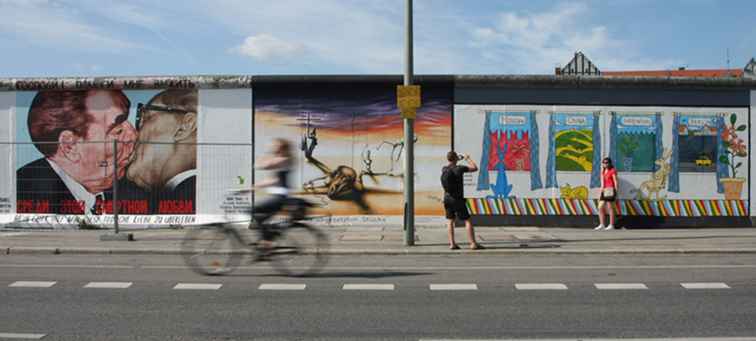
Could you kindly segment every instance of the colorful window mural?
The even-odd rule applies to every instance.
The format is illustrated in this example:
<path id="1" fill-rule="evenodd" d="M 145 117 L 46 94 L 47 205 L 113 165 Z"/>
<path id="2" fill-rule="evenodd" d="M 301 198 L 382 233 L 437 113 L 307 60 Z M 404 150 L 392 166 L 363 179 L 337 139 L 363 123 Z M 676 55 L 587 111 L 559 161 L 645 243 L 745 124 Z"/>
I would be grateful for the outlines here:
<path id="1" fill-rule="evenodd" d="M 682 115 L 677 130 L 679 150 L 678 159 L 680 172 L 716 172 L 717 148 L 717 118 L 713 116 L 706 117 L 698 116 Z"/>
<path id="2" fill-rule="evenodd" d="M 612 123 L 610 128 L 611 140 L 611 156 L 617 169 L 622 172 L 649 172 L 655 170 L 655 161 L 661 153 L 661 123 L 660 114 L 630 114 L 612 113 Z"/>
<path id="3" fill-rule="evenodd" d="M 674 113 L 673 153 L 672 157 L 669 192 L 680 192 L 679 172 L 712 172 L 716 173 L 717 193 L 724 193 L 728 200 L 741 199 L 743 180 L 737 178 L 737 169 L 743 166 L 743 162 L 736 160 L 736 157 L 747 157 L 747 148 L 742 138 L 738 137 L 738 132 L 746 131 L 748 127 L 744 124 L 739 124 L 735 113 L 686 114 L 680 113 Z M 725 117 L 729 119 L 725 124 Z"/>
<path id="4" fill-rule="evenodd" d="M 535 112 L 486 112 L 486 120 L 483 138 L 483 152 L 481 156 L 481 170 L 479 174 L 478 185 L 479 190 L 489 189 L 490 185 L 488 177 L 490 171 L 497 171 L 497 182 L 495 188 L 507 188 L 506 171 L 528 171 L 531 175 L 531 188 L 541 188 L 541 182 L 538 167 L 538 131 L 535 119 Z M 497 193 L 497 195 L 506 197 L 509 191 L 505 193 Z"/>
<path id="5" fill-rule="evenodd" d="M 591 172 L 590 187 L 600 187 L 601 136 L 598 126 L 599 118 L 599 112 L 592 113 L 554 113 L 550 115 L 549 142 L 549 151 L 546 170 L 546 188 L 558 187 L 556 172 Z"/>
<path id="6" fill-rule="evenodd" d="M 503 110 L 501 105 L 456 104 L 454 146 L 461 151 L 479 151 L 480 171 L 484 175 L 465 178 L 467 205 L 472 214 L 521 216 L 528 215 L 594 215 L 599 191 L 591 190 L 600 184 L 600 160 L 609 155 L 620 172 L 621 190 L 615 209 L 623 215 L 633 216 L 680 217 L 736 217 L 749 215 L 748 187 L 749 183 L 748 145 L 751 135 L 747 124 L 748 110 L 744 108 L 721 109 L 711 108 L 645 107 L 605 107 L 538 105 L 518 105 L 516 110 Z M 531 154 L 537 147 L 537 140 L 541 143 L 540 157 L 530 162 L 531 174 L 510 169 L 501 144 L 497 143 L 499 134 L 530 132 L 529 139 Z M 544 187 L 528 188 L 528 178 L 540 169 Z M 533 134 L 533 117 L 537 118 L 539 138 Z M 700 153 L 704 153 L 713 163 L 703 162 Z M 686 172 L 693 167 L 708 171 Z M 493 153 L 502 153 L 501 157 L 495 159 Z M 483 148 L 477 145 L 483 139 Z"/>
<path id="7" fill-rule="evenodd" d="M 519 114 L 500 115 L 491 124 L 489 128 L 489 133 L 492 147 L 489 152 L 488 156 L 489 160 L 488 165 L 488 170 L 498 170 L 502 164 L 506 170 L 515 171 L 530 171 L 531 167 L 530 158 L 530 137 L 528 116 Z"/>
<path id="8" fill-rule="evenodd" d="M 557 171 L 573 171 L 586 172 L 592 170 L 592 166 L 594 150 L 593 135 L 593 123 L 594 119 L 593 115 L 556 113 L 558 114 L 554 114 L 555 134 L 554 145 L 555 143 L 555 166 Z"/>

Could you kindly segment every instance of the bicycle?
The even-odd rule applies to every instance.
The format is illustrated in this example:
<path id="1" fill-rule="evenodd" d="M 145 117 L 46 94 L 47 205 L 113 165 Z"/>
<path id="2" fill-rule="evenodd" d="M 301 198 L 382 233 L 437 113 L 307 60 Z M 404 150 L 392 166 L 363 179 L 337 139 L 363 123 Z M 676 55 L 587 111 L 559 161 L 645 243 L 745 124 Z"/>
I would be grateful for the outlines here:
<path id="1" fill-rule="evenodd" d="M 307 276 L 319 272 L 327 263 L 328 238 L 320 229 L 303 222 L 308 219 L 308 210 L 315 205 L 301 198 L 287 198 L 282 210 L 286 218 L 279 222 L 267 225 L 272 229 L 274 237 L 271 245 L 262 248 L 260 237 L 253 241 L 248 236 L 248 231 L 259 228 L 252 218 L 248 229 L 235 227 L 239 222 L 221 222 L 204 225 L 189 229 L 182 242 L 182 254 L 187 265 L 194 271 L 203 275 L 225 275 L 235 270 L 246 255 L 253 255 L 252 262 L 261 261 L 269 261 L 274 269 L 288 276 Z"/>

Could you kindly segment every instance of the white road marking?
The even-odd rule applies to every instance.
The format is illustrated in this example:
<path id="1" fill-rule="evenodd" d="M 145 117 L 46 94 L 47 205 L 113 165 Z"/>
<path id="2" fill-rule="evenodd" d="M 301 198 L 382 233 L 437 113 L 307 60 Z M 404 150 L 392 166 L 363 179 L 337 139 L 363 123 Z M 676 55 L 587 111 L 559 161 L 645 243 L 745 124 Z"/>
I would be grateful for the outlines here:
<path id="1" fill-rule="evenodd" d="M 342 290 L 395 290 L 395 285 L 393 284 L 344 284 Z"/>
<path id="2" fill-rule="evenodd" d="M 610 270 L 614 269 L 618 270 L 665 269 L 679 270 L 686 269 L 751 269 L 756 268 L 756 264 L 734 265 L 692 265 L 628 265 L 624 266 L 620 265 L 574 266 L 429 266 L 425 267 L 411 266 L 382 266 L 378 267 L 364 266 L 329 266 L 329 269 L 336 270 L 373 270 L 377 271 L 390 270 L 496 270 Z M 189 268 L 185 265 L 144 265 L 140 266 L 118 265 L 97 265 L 75 264 L 0 264 L 0 268 L 84 268 L 107 269 L 134 269 L 157 270 L 182 269 Z M 268 271 L 270 267 L 262 266 L 241 266 L 236 269 L 255 270 L 263 270 Z M 293 267 L 293 269 L 308 269 L 304 267 Z"/>
<path id="3" fill-rule="evenodd" d="M 4 233 L 0 233 L 0 237 L 10 237 L 28 235 L 32 233 L 26 232 L 2 232 Z"/>
<path id="4" fill-rule="evenodd" d="M 0 339 L 41 339 L 46 336 L 46 334 L 42 334 L 22 333 L 0 333 Z"/>
<path id="5" fill-rule="evenodd" d="M 580 338 L 540 339 L 420 339 L 420 341 L 756 341 L 756 337 L 686 337 L 684 338 Z"/>
<path id="6" fill-rule="evenodd" d="M 515 286 L 517 290 L 567 290 L 567 286 L 563 284 L 559 283 L 516 283 Z"/>
<path id="7" fill-rule="evenodd" d="M 133 283 L 131 282 L 90 282 L 83 287 L 86 288 L 94 288 L 115 289 L 125 289 L 130 287 Z"/>
<path id="8" fill-rule="evenodd" d="M 262 284 L 257 288 L 260 290 L 305 290 L 306 286 L 306 284 Z"/>
<path id="9" fill-rule="evenodd" d="M 10 284 L 9 287 L 20 287 L 41 288 L 47 288 L 51 287 L 57 283 L 58 282 L 52 281 L 17 281 L 15 282 Z"/>
<path id="10" fill-rule="evenodd" d="M 600 290 L 644 290 L 649 288 L 645 284 L 641 283 L 595 283 L 595 287 Z"/>
<path id="11" fill-rule="evenodd" d="M 478 290 L 477 284 L 430 284 L 429 286 L 430 290 Z"/>
<path id="12" fill-rule="evenodd" d="M 334 270 L 397 270 L 610 270 L 615 269 L 620 270 L 624 269 L 631 270 L 656 269 L 748 269 L 756 268 L 756 265 L 657 265 L 623 266 L 619 265 L 613 266 L 610 265 L 606 266 L 601 265 L 597 266 L 585 265 L 587 266 L 329 266 L 328 268 Z M 146 265 L 139 268 L 144 269 L 157 270 L 174 269 L 186 269 L 188 266 L 170 265 Z M 236 269 L 255 270 L 269 270 L 269 267 L 261 266 L 240 266 Z M 292 269 L 308 269 L 305 267 L 292 267 Z"/>
<path id="13" fill-rule="evenodd" d="M 731 288 L 725 283 L 717 282 L 706 283 L 708 282 L 700 282 L 698 283 L 680 283 L 682 287 L 683 287 L 687 289 L 727 289 Z"/>
<path id="14" fill-rule="evenodd" d="M 51 265 L 47 264 L 4 264 L 0 266 L 0 268 L 83 268 L 106 269 L 134 269 L 134 266 L 120 265 L 88 265 L 66 264 Z"/>
<path id="15" fill-rule="evenodd" d="M 221 288 L 223 284 L 203 283 L 177 283 L 172 289 L 179 290 L 217 290 Z"/>

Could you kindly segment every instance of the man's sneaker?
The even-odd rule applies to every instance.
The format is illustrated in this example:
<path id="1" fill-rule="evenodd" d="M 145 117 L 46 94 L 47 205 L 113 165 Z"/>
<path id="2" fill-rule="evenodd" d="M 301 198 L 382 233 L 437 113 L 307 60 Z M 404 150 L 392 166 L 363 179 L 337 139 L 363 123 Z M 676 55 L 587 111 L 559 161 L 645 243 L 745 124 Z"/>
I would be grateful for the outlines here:
<path id="1" fill-rule="evenodd" d="M 603 230 L 605 227 L 603 225 L 599 225 L 595 227 L 594 230 Z"/>
<path id="2" fill-rule="evenodd" d="M 615 229 L 614 225 L 610 225 L 612 224 L 609 225 L 605 228 L 603 229 L 606 231 L 610 230 L 614 230 Z"/>

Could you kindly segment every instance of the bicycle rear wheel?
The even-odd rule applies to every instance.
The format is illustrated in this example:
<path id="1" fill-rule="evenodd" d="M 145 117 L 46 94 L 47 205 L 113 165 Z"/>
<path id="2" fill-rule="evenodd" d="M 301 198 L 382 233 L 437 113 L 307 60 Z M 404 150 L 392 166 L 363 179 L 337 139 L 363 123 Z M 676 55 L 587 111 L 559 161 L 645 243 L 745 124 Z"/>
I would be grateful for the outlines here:
<path id="1" fill-rule="evenodd" d="M 204 275 L 223 275 L 232 272 L 239 264 L 242 257 L 240 240 L 235 230 L 221 226 L 213 225 L 212 226 L 193 228 L 188 231 L 182 243 L 182 255 L 187 265 L 195 272 Z"/>
<path id="2" fill-rule="evenodd" d="M 292 226 L 288 227 L 281 231 L 282 235 L 275 241 L 275 245 L 273 249 L 270 253 L 270 258 L 273 268 L 282 273 L 290 276 L 299 277 L 308 276 L 319 272 L 326 264 L 328 260 L 327 255 L 329 244 L 326 235 L 318 229 L 308 225 L 300 223 L 296 223 Z"/>

